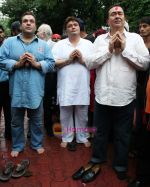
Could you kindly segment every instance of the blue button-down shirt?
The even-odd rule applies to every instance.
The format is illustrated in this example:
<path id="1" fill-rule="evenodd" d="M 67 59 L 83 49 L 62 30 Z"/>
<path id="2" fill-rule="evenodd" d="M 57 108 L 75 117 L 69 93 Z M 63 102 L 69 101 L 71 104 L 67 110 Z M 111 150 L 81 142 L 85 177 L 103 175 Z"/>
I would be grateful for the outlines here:
<path id="1" fill-rule="evenodd" d="M 27 44 L 22 41 L 22 35 L 18 35 L 18 36 L 8 38 L 4 42 L 0 49 L 0 68 L 4 70 L 6 70 L 10 72 L 10 95 L 12 99 L 11 107 L 23 107 L 32 109 L 36 109 L 40 104 L 42 100 L 44 93 L 44 88 L 45 74 L 48 72 L 53 70 L 54 66 L 54 60 L 49 47 L 46 43 L 46 42 L 42 40 L 35 37 L 31 43 Z M 35 56 L 37 62 L 41 64 L 41 70 L 38 70 L 32 67 L 26 68 L 26 67 L 19 69 L 14 69 L 14 65 L 25 52 L 28 52 Z"/>
<path id="2" fill-rule="evenodd" d="M 0 69 L 0 82 L 8 81 L 9 78 L 8 73 L 8 72 Z"/>
<path id="3" fill-rule="evenodd" d="M 0 69 L 0 82 L 3 82 L 8 81 L 9 78 L 8 73 L 8 72 Z"/>

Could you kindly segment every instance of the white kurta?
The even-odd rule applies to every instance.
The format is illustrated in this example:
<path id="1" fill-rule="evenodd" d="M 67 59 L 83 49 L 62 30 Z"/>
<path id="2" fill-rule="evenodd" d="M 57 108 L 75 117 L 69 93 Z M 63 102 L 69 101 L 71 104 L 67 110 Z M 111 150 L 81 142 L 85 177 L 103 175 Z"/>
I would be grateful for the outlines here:
<path id="1" fill-rule="evenodd" d="M 65 66 L 60 69 L 58 69 L 57 80 L 57 92 L 58 104 L 61 106 L 82 105 L 89 105 L 90 95 L 90 74 L 88 69 L 83 65 L 82 65 L 76 61 L 75 63 Z M 69 59 L 69 57 L 70 53 L 76 49 L 77 49 L 82 53 L 83 57 L 83 58 L 87 58 L 93 51 L 93 45 L 90 41 L 81 38 L 79 42 L 76 47 L 72 46 L 68 38 L 60 41 L 56 43 L 52 50 L 53 55 L 55 60 L 62 59 Z"/>
<path id="2" fill-rule="evenodd" d="M 148 67 L 150 59 L 148 50 L 145 45 L 142 37 L 137 34 L 124 31 L 125 41 L 126 39 L 126 45 L 124 49 L 121 54 L 114 54 L 109 52 L 109 47 L 110 34 L 108 33 L 98 36 L 94 43 L 95 52 L 86 60 L 86 64 L 89 69 L 96 69 L 95 93 L 95 99 L 99 104 L 113 106 L 124 106 L 129 104 L 135 99 L 136 95 L 136 85 L 137 83 L 136 70 L 141 69 L 139 70 L 144 70 Z"/>

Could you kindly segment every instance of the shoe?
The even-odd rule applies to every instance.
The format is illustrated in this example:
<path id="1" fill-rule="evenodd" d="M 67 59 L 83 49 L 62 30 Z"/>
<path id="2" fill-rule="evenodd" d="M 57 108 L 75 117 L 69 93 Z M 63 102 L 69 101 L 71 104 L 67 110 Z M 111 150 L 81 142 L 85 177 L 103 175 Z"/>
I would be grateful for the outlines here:
<path id="1" fill-rule="evenodd" d="M 126 171 L 117 171 L 115 168 L 114 170 L 116 174 L 118 179 L 121 180 L 127 179 L 127 175 Z"/>
<path id="2" fill-rule="evenodd" d="M 82 178 L 83 174 L 92 167 L 93 167 L 93 163 L 91 163 L 89 162 L 86 167 L 83 167 L 83 166 L 72 175 L 72 179 L 74 180 L 78 180 Z"/>
<path id="3" fill-rule="evenodd" d="M 70 151 L 76 151 L 76 142 L 74 140 L 73 142 L 69 142 L 67 145 L 67 149 Z"/>
<path id="4" fill-rule="evenodd" d="M 13 170 L 12 177 L 14 178 L 18 178 L 24 175 L 27 171 L 28 167 L 30 163 L 29 160 L 25 159 L 27 160 L 22 160 L 20 164 L 18 164 L 16 168 Z"/>
<path id="5" fill-rule="evenodd" d="M 7 181 L 11 178 L 12 174 L 13 171 L 15 166 L 13 162 L 9 161 L 10 162 L 7 162 L 5 166 L 3 171 L 1 171 L 0 176 L 0 181 L 6 182 Z"/>
<path id="6" fill-rule="evenodd" d="M 140 181 L 136 180 L 132 181 L 128 184 L 128 187 L 143 187 L 143 186 Z"/>
<path id="7" fill-rule="evenodd" d="M 86 183 L 91 182 L 96 179 L 96 177 L 100 174 L 101 170 L 101 167 L 96 164 L 95 165 L 84 173 L 82 177 L 82 183 Z"/>
<path id="8" fill-rule="evenodd" d="M 75 180 L 81 179 L 84 173 L 85 173 L 85 169 L 86 168 L 82 167 L 72 175 L 72 179 Z"/>

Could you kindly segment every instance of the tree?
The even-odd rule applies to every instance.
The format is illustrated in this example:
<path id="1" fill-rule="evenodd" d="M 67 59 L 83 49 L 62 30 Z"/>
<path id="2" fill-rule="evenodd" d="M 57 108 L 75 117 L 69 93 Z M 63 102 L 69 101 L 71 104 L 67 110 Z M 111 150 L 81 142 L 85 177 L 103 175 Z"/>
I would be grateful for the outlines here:
<path id="1" fill-rule="evenodd" d="M 4 15 L 6 15 L 10 17 L 10 22 L 12 22 L 16 20 L 20 20 L 20 18 L 23 12 L 28 10 L 32 10 L 35 14 L 37 17 L 37 21 L 38 25 L 42 23 L 47 23 L 51 25 L 54 32 L 62 33 L 62 29 L 63 23 L 66 17 L 71 15 L 79 17 L 84 20 L 85 20 L 88 30 L 92 30 L 96 28 L 101 26 L 103 23 L 103 9 L 100 7 L 104 4 L 100 1 L 94 0 L 82 0 L 78 1 L 74 0 L 45 0 L 43 3 L 43 0 L 6 0 L 0 9 Z"/>
<path id="2" fill-rule="evenodd" d="M 9 20 L 11 19 L 7 18 L 2 18 L 1 20 L 0 18 L 0 22 L 2 26 L 3 26 L 5 31 L 5 35 L 8 36 L 10 35 L 10 30 L 8 26 L 9 24 Z"/>
<path id="3" fill-rule="evenodd" d="M 130 30 L 133 31 L 137 31 L 138 22 L 142 17 L 146 16 L 150 16 L 150 4 L 149 0 L 127 0 L 123 2 L 123 4 L 125 8 L 125 12 L 127 16 L 128 21 L 130 26 Z"/>
<path id="4" fill-rule="evenodd" d="M 64 21 L 66 17 L 71 15 L 79 17 L 85 21 L 88 32 L 95 30 L 103 25 L 106 25 L 106 22 L 108 7 L 113 4 L 120 4 L 125 9 L 125 13 L 129 22 L 130 27 L 133 32 L 136 28 L 137 22 L 141 17 L 150 15 L 150 5 L 149 0 L 93 0 L 40 0 L 5 0 L 4 3 L 0 9 L 4 15 L 10 16 L 10 23 L 16 20 L 20 20 L 22 13 L 31 9 L 35 14 L 37 18 L 37 24 L 46 23 L 51 25 L 52 29 L 55 33 L 62 33 L 62 29 Z"/>

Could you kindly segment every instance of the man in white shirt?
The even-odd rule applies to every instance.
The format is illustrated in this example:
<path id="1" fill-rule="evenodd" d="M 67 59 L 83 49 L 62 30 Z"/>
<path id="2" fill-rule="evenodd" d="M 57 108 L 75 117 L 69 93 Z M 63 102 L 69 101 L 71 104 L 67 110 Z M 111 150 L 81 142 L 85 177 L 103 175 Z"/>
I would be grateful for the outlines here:
<path id="1" fill-rule="evenodd" d="M 74 137 L 74 133 L 76 133 L 76 143 L 84 143 L 85 146 L 88 147 L 90 146 L 90 142 L 88 142 L 87 124 L 88 118 L 88 108 L 90 97 L 90 76 L 89 71 L 86 67 L 84 62 L 84 58 L 92 52 L 93 48 L 93 44 L 89 41 L 80 37 L 80 30 L 79 21 L 74 17 L 68 17 L 65 22 L 64 27 L 68 36 L 68 38 L 62 40 L 56 43 L 52 50 L 53 55 L 56 62 L 56 66 L 58 67 L 57 93 L 58 103 L 60 107 L 60 118 L 62 129 L 62 140 L 61 147 L 67 147 L 68 144 L 73 141 Z"/>
<path id="2" fill-rule="evenodd" d="M 102 164 L 107 161 L 107 147 L 109 131 L 111 127 L 113 128 L 114 146 L 114 151 L 113 168 L 119 179 L 121 180 L 126 178 L 127 167 L 128 163 L 128 149 L 130 140 L 130 136 L 133 122 L 134 106 L 134 100 L 136 96 L 136 70 L 139 69 L 144 70 L 148 67 L 149 61 L 149 54 L 147 48 L 146 48 L 142 38 L 138 34 L 126 32 L 124 28 L 125 21 L 125 17 L 123 9 L 119 6 L 115 5 L 109 9 L 108 16 L 108 24 L 110 27 L 110 32 L 106 34 L 100 36 L 94 41 L 95 50 L 94 54 L 86 61 L 86 64 L 89 69 L 96 68 L 95 97 L 94 120 L 94 125 L 97 129 L 95 135 L 93 143 L 93 150 L 92 157 L 87 165 L 81 168 L 72 175 L 73 179 L 82 179 L 83 183 L 89 182 L 95 179 L 98 174 L 100 173 Z"/>

